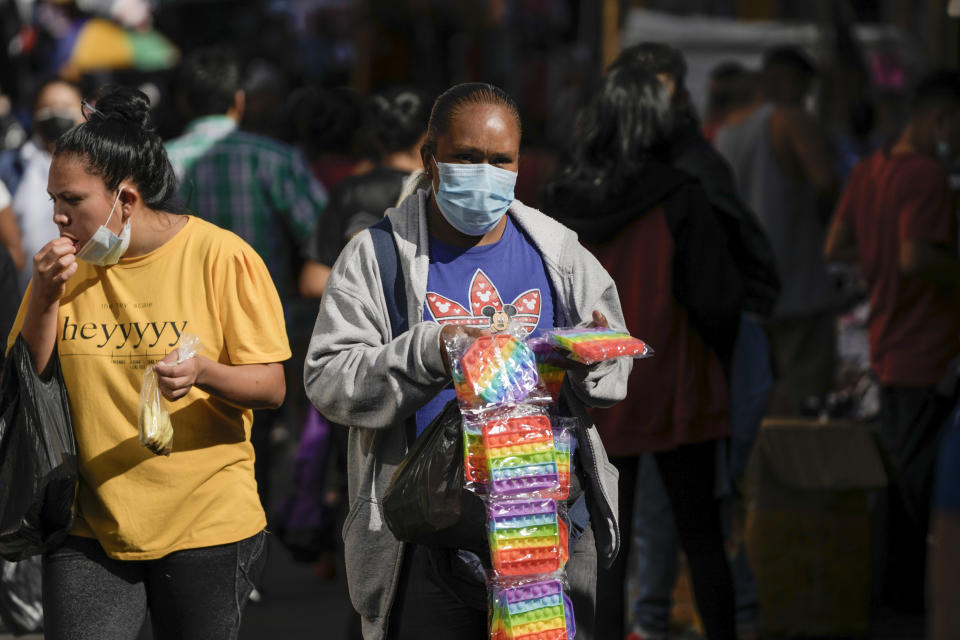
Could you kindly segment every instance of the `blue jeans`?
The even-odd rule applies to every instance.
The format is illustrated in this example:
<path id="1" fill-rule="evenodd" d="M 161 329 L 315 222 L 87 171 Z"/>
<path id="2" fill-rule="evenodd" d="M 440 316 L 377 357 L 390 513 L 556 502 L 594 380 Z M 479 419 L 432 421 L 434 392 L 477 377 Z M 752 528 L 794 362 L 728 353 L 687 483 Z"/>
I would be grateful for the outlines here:
<path id="1" fill-rule="evenodd" d="M 652 454 L 644 454 L 638 462 L 636 495 L 634 512 L 633 537 L 636 576 L 639 583 L 639 594 L 632 607 L 633 625 L 642 629 L 651 640 L 655 640 L 668 634 L 673 589 L 676 583 L 678 540 L 669 500 Z M 766 337 L 762 329 L 748 317 L 741 316 L 740 327 L 734 349 L 729 380 L 731 437 L 725 466 L 725 477 L 718 479 L 718 487 L 726 487 L 720 493 L 729 494 L 729 487 L 742 477 L 773 387 Z M 756 585 L 742 542 L 730 563 L 735 592 L 737 622 L 739 627 L 749 627 L 755 624 L 758 611 Z M 726 535 L 730 533 L 732 498 L 725 501 L 725 520 Z"/>
<path id="2" fill-rule="evenodd" d="M 234 640 L 238 636 L 242 612 L 265 561 L 266 532 L 260 532 L 252 537 L 230 544 L 177 551 L 156 560 L 126 561 L 109 558 L 95 539 L 69 536 L 63 545 L 43 556 L 43 599 L 45 634 L 47 640 L 91 640 L 103 638 L 114 640 L 136 640 L 149 609 L 154 639 L 199 638 L 214 640 Z"/>

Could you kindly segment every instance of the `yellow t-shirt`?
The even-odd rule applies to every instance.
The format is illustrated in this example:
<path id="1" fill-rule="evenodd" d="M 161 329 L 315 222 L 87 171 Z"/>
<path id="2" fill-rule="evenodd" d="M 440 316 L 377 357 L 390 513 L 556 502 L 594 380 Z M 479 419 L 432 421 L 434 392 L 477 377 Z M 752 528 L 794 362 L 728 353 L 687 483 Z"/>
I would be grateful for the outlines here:
<path id="1" fill-rule="evenodd" d="M 236 235 L 191 216 L 184 227 L 164 245 L 143 256 L 123 259 L 108 268 L 80 262 L 78 272 L 70 278 L 60 304 L 57 347 L 70 404 L 80 466 L 77 519 L 71 534 L 97 538 L 111 558 L 135 560 L 156 559 L 174 551 L 236 542 L 262 530 L 266 524 L 254 477 L 254 453 L 250 440 L 252 410 L 242 410 L 195 387 L 184 398 L 168 403 L 174 430 L 173 451 L 169 457 L 157 456 L 141 445 L 138 436 L 138 403 L 143 371 L 175 349 L 181 333 L 198 334 L 204 357 L 232 365 L 280 362 L 290 357 L 281 303 L 271 278 L 260 256 Z M 11 347 L 22 325 L 29 289 L 8 341 Z"/>

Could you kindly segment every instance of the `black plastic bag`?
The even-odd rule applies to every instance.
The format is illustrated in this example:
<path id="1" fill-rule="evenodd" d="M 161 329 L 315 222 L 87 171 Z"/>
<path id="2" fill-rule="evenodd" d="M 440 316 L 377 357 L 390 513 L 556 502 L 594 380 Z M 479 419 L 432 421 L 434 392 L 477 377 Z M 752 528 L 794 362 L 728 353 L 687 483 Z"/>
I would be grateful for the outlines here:
<path id="1" fill-rule="evenodd" d="M 0 620 L 16 635 L 40 632 L 43 626 L 42 589 L 41 579 L 42 569 L 40 558 L 35 556 L 18 562 L 8 562 L 0 559 Z"/>
<path id="2" fill-rule="evenodd" d="M 483 502 L 473 493 L 464 488 L 462 428 L 460 410 L 455 399 L 450 401 L 419 437 L 396 470 L 385 492 L 382 504 L 385 521 L 393 534 L 401 541 L 438 547 L 474 550 L 483 553 L 487 552 L 485 512 Z"/>
<path id="3" fill-rule="evenodd" d="M 0 556 L 13 562 L 37 554 L 62 541 L 73 521 L 78 477 L 76 449 L 67 395 L 56 353 L 52 358 L 49 380 L 42 380 L 37 374 L 27 345 L 19 335 L 4 364 L 3 379 L 0 385 Z"/>

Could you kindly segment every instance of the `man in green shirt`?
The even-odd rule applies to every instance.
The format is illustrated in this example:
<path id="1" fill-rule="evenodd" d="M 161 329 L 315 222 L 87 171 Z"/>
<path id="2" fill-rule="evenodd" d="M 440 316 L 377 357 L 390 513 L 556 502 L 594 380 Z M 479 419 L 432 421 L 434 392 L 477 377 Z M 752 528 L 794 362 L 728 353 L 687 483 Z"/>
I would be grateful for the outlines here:
<path id="1" fill-rule="evenodd" d="M 315 313 L 315 300 L 312 304 L 310 321 L 306 322 L 302 303 L 297 305 L 296 280 L 307 242 L 320 219 L 327 202 L 327 192 L 321 183 L 314 178 L 301 154 L 291 146 L 269 138 L 239 130 L 245 102 L 239 62 L 228 51 L 218 48 L 198 49 L 185 59 L 180 72 L 178 97 L 180 105 L 191 121 L 183 135 L 167 143 L 167 154 L 180 182 L 180 193 L 189 209 L 198 216 L 234 232 L 254 248 L 265 262 L 284 304 L 288 333 L 295 352 L 301 342 L 305 346 Z M 282 410 L 257 410 L 251 440 L 256 452 L 256 477 L 261 501 L 270 518 L 271 427 Z M 298 388 L 303 370 L 298 366 L 285 366 L 290 389 Z M 303 362 L 296 355 L 290 362 Z M 297 408 L 296 399 L 287 397 Z"/>
<path id="2" fill-rule="evenodd" d="M 192 120 L 183 135 L 167 143 L 167 153 L 181 184 L 181 194 L 189 208 L 199 216 L 236 233 L 252 246 L 264 260 L 282 297 L 294 291 L 290 264 L 301 253 L 327 202 L 327 191 L 312 175 L 302 155 L 293 147 L 269 138 L 239 130 L 245 102 L 241 86 L 241 69 L 235 58 L 223 49 L 199 49 L 184 60 L 179 83 L 179 103 Z"/>

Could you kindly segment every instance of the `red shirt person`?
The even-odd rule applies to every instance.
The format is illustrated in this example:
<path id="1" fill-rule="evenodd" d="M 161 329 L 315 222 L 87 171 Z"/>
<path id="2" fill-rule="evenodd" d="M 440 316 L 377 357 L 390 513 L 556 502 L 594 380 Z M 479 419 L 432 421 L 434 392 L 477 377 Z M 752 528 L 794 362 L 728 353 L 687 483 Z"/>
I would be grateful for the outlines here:
<path id="1" fill-rule="evenodd" d="M 943 377 L 949 362 L 960 350 L 960 307 L 953 287 L 923 276 L 915 263 L 917 254 L 944 250 L 956 244 L 957 228 L 953 195 L 948 189 L 946 172 L 934 157 L 909 149 L 878 151 L 855 168 L 837 211 L 833 230 L 843 231 L 855 238 L 861 272 L 869 287 L 870 314 L 869 331 L 872 369 L 883 386 L 932 387 Z"/>
<path id="2" fill-rule="evenodd" d="M 889 496 L 888 566 L 885 595 L 889 603 L 922 611 L 925 543 L 938 436 L 956 396 L 956 389 L 935 391 L 953 359 L 960 354 L 960 306 L 959 302 L 960 264 L 957 255 L 957 217 L 946 174 L 936 156 L 960 151 L 960 74 L 942 71 L 927 78 L 918 86 L 908 123 L 893 147 L 874 154 L 855 168 L 837 211 L 825 246 L 828 259 L 858 261 L 869 290 L 871 313 L 868 322 L 872 367 L 881 384 L 880 438 L 897 470 Z"/>

